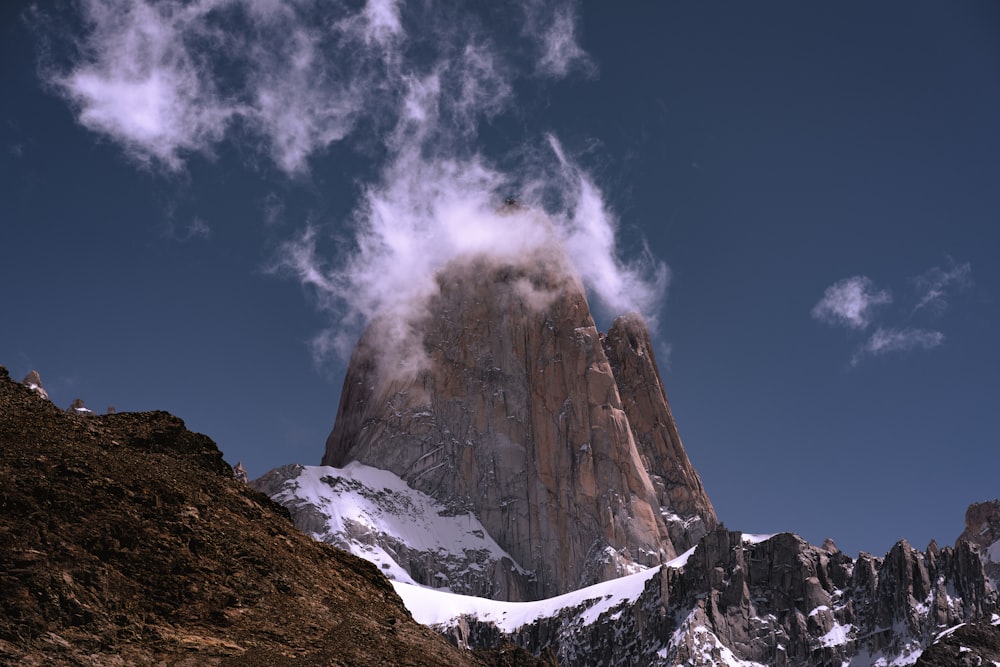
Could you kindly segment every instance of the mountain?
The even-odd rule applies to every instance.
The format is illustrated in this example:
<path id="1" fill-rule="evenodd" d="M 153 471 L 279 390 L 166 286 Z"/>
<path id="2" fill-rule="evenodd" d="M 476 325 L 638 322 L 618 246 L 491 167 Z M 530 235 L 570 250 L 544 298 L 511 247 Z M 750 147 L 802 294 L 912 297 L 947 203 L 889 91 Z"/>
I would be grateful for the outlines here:
<path id="1" fill-rule="evenodd" d="M 562 665 L 822 666 L 908 665 L 973 651 L 954 636 L 990 641 L 1000 623 L 995 567 L 1000 560 L 1000 503 L 973 505 L 955 547 L 915 549 L 902 540 L 884 557 L 845 555 L 830 540 L 817 548 L 792 533 L 754 537 L 722 527 L 678 436 L 645 322 L 637 315 L 618 318 L 606 334 L 598 333 L 581 285 L 558 261 L 498 261 L 476 258 L 454 263 L 437 275 L 437 293 L 408 313 L 377 318 L 361 338 L 350 361 L 339 408 L 321 466 L 284 465 L 251 484 L 288 508 L 302 531 L 378 564 L 415 618 L 470 650 L 513 643 L 536 655 L 552 656 Z M 992 660 L 988 644 L 977 655 Z"/>
<path id="2" fill-rule="evenodd" d="M 286 510 L 237 480 L 214 443 L 208 437 L 188 431 L 181 420 L 164 412 L 124 413 L 101 416 L 60 410 L 30 387 L 11 381 L 5 368 L 0 369 L 0 664 L 37 665 L 441 665 L 536 664 L 538 660 L 512 647 L 478 654 L 455 648 L 433 631 L 416 623 L 384 576 L 368 562 L 308 538 L 293 527 Z"/>
<path id="3" fill-rule="evenodd" d="M 500 558 L 502 585 L 463 583 L 461 592 L 513 600 L 532 600 L 561 594 L 671 560 L 718 524 L 714 510 L 681 444 L 658 374 L 648 332 L 638 315 L 618 320 L 606 337 L 597 332 L 582 286 L 559 257 L 506 263 L 478 257 L 452 263 L 437 275 L 437 293 L 410 319 L 384 317 L 374 321 L 360 340 L 350 362 L 334 427 L 326 446 L 323 465 L 341 468 L 353 461 L 390 472 L 455 516 L 471 514 L 509 558 Z M 408 575 L 430 586 L 449 572 L 432 570 Z M 405 330 L 406 353 L 399 352 L 400 329 Z"/>
<path id="4" fill-rule="evenodd" d="M 701 538 L 696 546 L 668 563 L 550 598 L 528 602 L 510 602 L 463 594 L 464 590 L 487 587 L 506 555 L 471 514 L 451 515 L 436 500 L 412 488 L 396 475 L 354 462 L 342 469 L 325 466 L 285 466 L 253 483 L 290 509 L 298 525 L 315 538 L 339 546 L 379 565 L 416 620 L 438 630 L 463 647 L 484 648 L 512 642 L 535 654 L 553 654 L 561 665 L 693 665 L 702 667 L 776 665 L 912 665 L 926 648 L 929 656 L 948 651 L 955 627 L 965 624 L 981 628 L 973 637 L 992 637 L 1000 620 L 996 583 L 986 574 L 1000 540 L 981 546 L 961 538 L 953 548 L 932 544 L 922 552 L 901 541 L 882 558 L 863 553 L 854 559 L 836 549 L 831 540 L 817 548 L 793 534 L 749 535 L 719 527 Z M 974 521 L 977 535 L 987 536 Z"/>

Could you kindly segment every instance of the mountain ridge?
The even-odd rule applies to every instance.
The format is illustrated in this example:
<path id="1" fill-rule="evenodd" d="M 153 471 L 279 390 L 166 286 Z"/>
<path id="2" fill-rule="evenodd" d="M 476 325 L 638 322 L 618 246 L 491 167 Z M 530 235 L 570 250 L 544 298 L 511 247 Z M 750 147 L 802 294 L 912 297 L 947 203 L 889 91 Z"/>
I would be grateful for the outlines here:
<path id="1" fill-rule="evenodd" d="M 0 663 L 27 665 L 380 665 L 388 663 L 419 665 L 535 664 L 537 660 L 510 648 L 478 654 L 456 649 L 430 630 L 415 623 L 386 579 L 370 563 L 306 537 L 290 522 L 287 510 L 232 477 L 232 470 L 210 438 L 188 431 L 181 420 L 165 412 L 125 413 L 101 416 L 66 413 L 28 387 L 13 381 L 0 365 L 0 612 Z"/>

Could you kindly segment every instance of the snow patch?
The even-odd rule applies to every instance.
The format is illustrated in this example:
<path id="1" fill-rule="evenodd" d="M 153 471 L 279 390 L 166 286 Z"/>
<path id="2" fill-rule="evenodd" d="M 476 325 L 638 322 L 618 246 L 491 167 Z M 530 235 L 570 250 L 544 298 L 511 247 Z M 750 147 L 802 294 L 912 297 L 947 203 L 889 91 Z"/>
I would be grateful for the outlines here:
<path id="1" fill-rule="evenodd" d="M 555 597 L 531 602 L 507 602 L 456 594 L 397 581 L 391 583 L 417 622 L 427 626 L 452 627 L 463 615 L 493 624 L 504 633 L 512 633 L 523 626 L 543 618 L 556 616 L 563 610 L 584 607 L 575 620 L 585 626 L 594 623 L 602 614 L 623 604 L 636 601 L 643 591 L 647 582 L 660 572 L 660 567 L 654 567 L 639 573 L 604 582 Z"/>
<path id="2" fill-rule="evenodd" d="M 665 567 L 680 569 L 686 566 L 689 559 L 695 551 L 697 547 L 692 547 L 682 554 L 664 564 Z"/>
<path id="3" fill-rule="evenodd" d="M 958 629 L 966 625 L 966 623 L 960 623 L 945 630 L 941 632 L 935 636 L 934 643 L 954 633 Z"/>
<path id="4" fill-rule="evenodd" d="M 392 580 L 415 583 L 394 554 L 379 545 L 388 545 L 395 550 L 399 544 L 412 552 L 429 552 L 450 568 L 449 574 L 460 576 L 472 571 L 482 571 L 486 562 L 509 560 L 515 571 L 530 575 L 492 538 L 473 513 L 455 515 L 431 497 L 414 489 L 393 473 L 351 461 L 344 469 L 325 466 L 300 466 L 296 476 L 287 480 L 272 498 L 279 503 L 295 509 L 311 508 L 309 513 L 318 513 L 322 522 L 308 526 L 307 532 L 317 540 L 333 544 L 375 564 Z M 439 578 L 443 586 L 447 586 L 447 574 L 444 579 Z"/>
<path id="5" fill-rule="evenodd" d="M 985 554 L 986 558 L 989 562 L 996 563 L 1000 563 L 1000 539 L 988 547 Z"/>
<path id="6" fill-rule="evenodd" d="M 729 648 L 722 644 L 718 637 L 705 626 L 697 623 L 695 618 L 696 614 L 693 610 L 672 635 L 669 646 L 657 654 L 664 659 L 673 659 L 675 664 L 714 665 L 721 667 L 766 667 L 760 663 L 739 659 Z M 681 651 L 689 654 L 683 663 L 677 663 L 678 655 Z"/>
<path id="7" fill-rule="evenodd" d="M 842 625 L 838 623 L 834 623 L 833 627 L 825 634 L 818 639 L 821 646 L 828 647 L 838 646 L 846 643 L 851 640 L 850 634 L 853 629 L 853 624 L 846 624 Z"/>

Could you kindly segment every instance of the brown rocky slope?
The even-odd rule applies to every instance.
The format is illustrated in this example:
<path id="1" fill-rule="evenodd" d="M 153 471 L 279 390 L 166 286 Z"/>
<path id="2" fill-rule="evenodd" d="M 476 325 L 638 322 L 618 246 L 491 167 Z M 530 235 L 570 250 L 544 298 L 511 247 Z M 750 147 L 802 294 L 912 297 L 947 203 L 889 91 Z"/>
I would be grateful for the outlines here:
<path id="1" fill-rule="evenodd" d="M 369 563 L 306 537 L 294 528 L 285 510 L 236 480 L 211 439 L 186 430 L 181 420 L 162 412 L 85 416 L 66 414 L 29 389 L 10 380 L 7 370 L 0 366 L 0 663 L 28 665 L 442 665 L 515 664 L 517 656 L 509 652 L 477 655 L 451 646 L 442 637 L 415 623 L 385 578 Z"/>

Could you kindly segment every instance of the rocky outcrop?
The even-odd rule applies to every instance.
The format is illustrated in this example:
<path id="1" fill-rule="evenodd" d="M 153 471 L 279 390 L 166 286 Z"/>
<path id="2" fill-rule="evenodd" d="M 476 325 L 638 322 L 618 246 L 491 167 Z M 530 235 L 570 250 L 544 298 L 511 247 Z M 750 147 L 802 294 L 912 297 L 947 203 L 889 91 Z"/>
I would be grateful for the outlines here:
<path id="1" fill-rule="evenodd" d="M 1000 500 L 996 499 L 991 501 L 971 504 L 967 511 L 965 518 L 965 528 L 956 543 L 967 542 L 977 547 L 982 559 L 986 571 L 992 580 L 994 588 L 1000 588 Z"/>
<path id="2" fill-rule="evenodd" d="M 39 373 L 35 370 L 31 370 L 22 381 L 22 384 L 26 386 L 44 399 L 49 400 L 49 397 L 46 390 L 43 388 L 41 379 Z"/>
<path id="3" fill-rule="evenodd" d="M 457 513 L 472 512 L 496 542 L 535 577 L 527 590 L 511 591 L 512 599 L 535 599 L 554 595 L 666 561 L 716 522 L 713 509 L 683 450 L 666 403 L 643 324 L 638 319 L 624 320 L 604 342 L 595 325 L 580 282 L 569 275 L 562 258 L 552 256 L 499 265 L 482 258 L 453 263 L 437 277 L 439 292 L 430 299 L 423 315 L 409 322 L 375 320 L 362 337 L 350 362 L 333 431 L 322 464 L 340 468 L 352 460 L 390 471 Z M 402 359 L 397 345 L 389 350 L 385 340 L 399 341 L 400 326 L 409 327 L 410 349 Z M 619 381 L 637 395 L 622 399 Z M 615 353 L 616 373 L 605 350 Z M 642 339 L 642 354 L 629 341 Z"/>
<path id="4" fill-rule="evenodd" d="M 88 415 L 93 414 L 93 411 L 86 407 L 84 401 L 79 398 L 75 398 L 66 411 L 70 413 L 82 415 Z"/>
<path id="5" fill-rule="evenodd" d="M 0 592 L 0 665 L 385 665 L 390 664 L 435 665 L 535 664 L 535 660 L 521 651 L 477 655 L 454 648 L 432 631 L 414 622 L 389 583 L 370 563 L 314 541 L 295 529 L 283 508 L 233 479 L 231 470 L 210 438 L 188 431 L 180 419 L 161 412 L 82 417 L 63 412 L 16 382 L 0 367 Z"/>
<path id="6" fill-rule="evenodd" d="M 632 314 L 617 319 L 607 334 L 601 337 L 603 347 L 612 369 L 623 407 L 643 464 L 654 486 L 675 549 L 680 553 L 695 545 L 701 537 L 716 526 L 716 515 L 697 473 L 684 450 L 659 373 L 648 328 L 640 315 Z"/>
<path id="7" fill-rule="evenodd" d="M 929 647 L 923 652 L 915 663 L 915 667 L 983 667 L 1000 664 L 1000 617 L 990 622 L 976 622 L 962 625 L 941 633 Z"/>
<path id="8" fill-rule="evenodd" d="M 555 652 L 561 665 L 614 665 L 623 664 L 717 666 L 731 665 L 810 666 L 853 664 L 914 664 L 921 651 L 950 629 L 966 621 L 988 625 L 991 619 L 999 622 L 997 594 L 991 588 L 975 548 L 968 543 L 922 553 L 901 540 L 883 559 L 862 553 L 858 559 L 810 545 L 796 535 L 784 533 L 760 541 L 720 528 L 704 536 L 686 563 L 662 567 L 658 575 L 649 578 L 641 595 L 584 622 L 574 608 L 520 627 L 510 638 L 532 652 Z M 467 638 L 486 640 L 491 632 L 466 618 Z"/>

